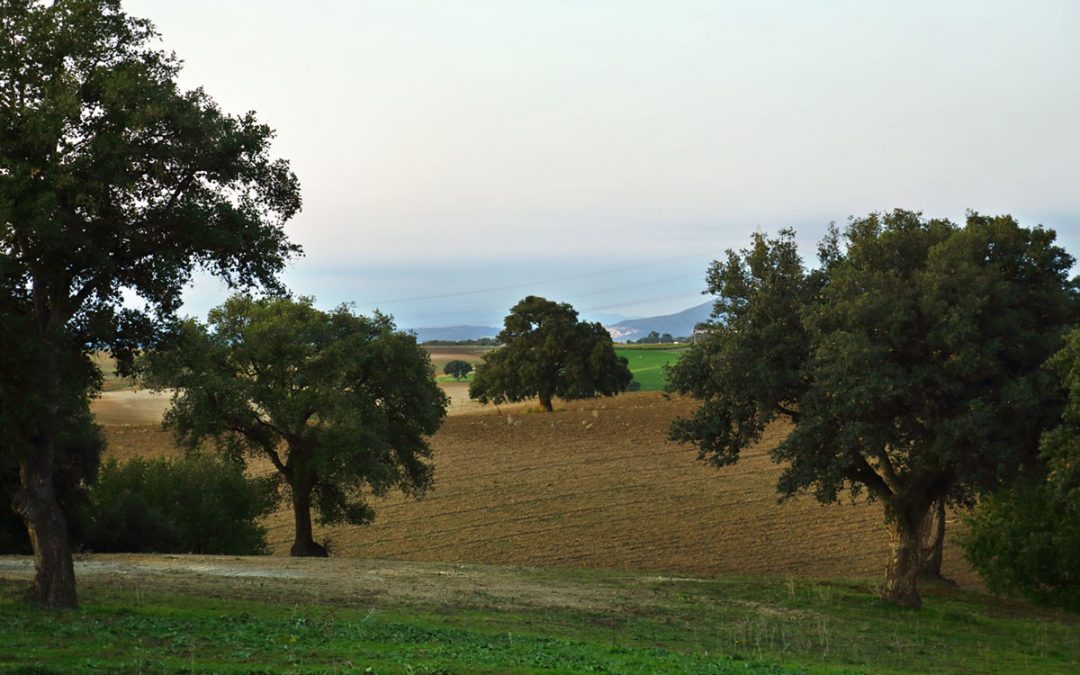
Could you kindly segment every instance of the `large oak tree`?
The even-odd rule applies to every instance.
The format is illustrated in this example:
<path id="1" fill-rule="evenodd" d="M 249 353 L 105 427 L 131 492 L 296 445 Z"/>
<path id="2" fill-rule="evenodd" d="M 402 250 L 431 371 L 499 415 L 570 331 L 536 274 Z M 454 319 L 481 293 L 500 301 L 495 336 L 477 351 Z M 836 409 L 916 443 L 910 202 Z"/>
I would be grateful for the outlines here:
<path id="1" fill-rule="evenodd" d="M 632 379 L 626 360 L 617 356 L 609 333 L 601 324 L 579 321 L 577 312 L 567 303 L 557 303 L 538 296 L 528 296 L 514 306 L 504 321 L 504 327 L 497 337 L 502 346 L 486 354 L 477 368 L 469 390 L 470 396 L 482 402 L 520 401 L 537 396 L 542 408 L 549 413 L 553 410 L 552 398 L 575 399 L 614 395 L 626 390 Z"/>
<path id="2" fill-rule="evenodd" d="M 269 157 L 272 132 L 251 114 L 225 115 L 202 90 L 182 91 L 175 82 L 181 62 L 156 46 L 158 36 L 149 22 L 125 15 L 118 0 L 0 0 L 0 304 L 5 324 L 18 327 L 19 372 L 3 374 L 2 404 L 18 423 L 4 429 L 0 459 L 20 472 L 13 504 L 30 532 L 37 574 L 29 597 L 40 605 L 75 607 L 76 593 L 67 522 L 54 485 L 62 453 L 75 448 L 94 453 L 95 443 L 67 443 L 67 430 L 78 424 L 75 437 L 93 436 L 86 413 L 87 397 L 98 389 L 99 375 L 87 359 L 91 350 L 109 350 L 125 370 L 135 350 L 152 344 L 161 330 L 172 322 L 182 291 L 196 268 L 205 269 L 235 286 L 275 286 L 275 276 L 298 249 L 287 241 L 282 224 L 300 209 L 299 185 L 286 162 Z"/>
<path id="3" fill-rule="evenodd" d="M 266 298 L 258 300 L 239 294 L 210 313 L 208 327 L 186 321 L 176 344 L 146 356 L 148 380 L 154 385 L 176 388 L 172 406 L 164 418 L 183 444 L 194 449 L 205 439 L 213 439 L 219 448 L 239 461 L 250 456 L 268 459 L 286 484 L 294 511 L 295 537 L 290 553 L 295 556 L 326 556 L 328 551 L 313 539 L 311 513 L 313 505 L 325 523 L 365 524 L 374 517 L 366 495 L 382 495 L 394 487 L 412 495 L 422 494 L 432 483 L 431 450 L 426 438 L 437 431 L 445 414 L 447 399 L 438 386 L 428 352 L 417 345 L 413 335 L 396 330 L 388 316 L 355 316 L 346 305 L 326 313 L 313 307 L 311 299 Z"/>
<path id="4" fill-rule="evenodd" d="M 820 267 L 806 271 L 790 230 L 773 239 L 757 234 L 752 247 L 713 263 L 708 273 L 708 291 L 717 296 L 711 330 L 670 372 L 671 389 L 703 400 L 696 414 L 673 424 L 671 438 L 697 445 L 702 457 L 721 467 L 735 462 L 773 420 L 784 417 L 794 423 L 791 433 L 771 451 L 774 460 L 785 466 L 777 487 L 783 497 L 810 490 L 821 502 L 836 501 L 845 490 L 881 501 L 895 537 L 883 587 L 883 598 L 900 605 L 921 605 L 915 582 L 920 560 L 919 531 L 933 505 L 942 500 L 964 502 L 992 487 L 1036 455 L 1040 431 L 1059 409 L 1061 392 L 1042 365 L 1058 349 L 1074 303 L 1074 287 L 1066 278 L 1074 260 L 1055 244 L 1052 230 L 1021 228 L 1010 216 L 988 217 L 970 212 L 964 227 L 901 210 L 852 220 L 842 234 L 833 229 L 819 247 Z"/>

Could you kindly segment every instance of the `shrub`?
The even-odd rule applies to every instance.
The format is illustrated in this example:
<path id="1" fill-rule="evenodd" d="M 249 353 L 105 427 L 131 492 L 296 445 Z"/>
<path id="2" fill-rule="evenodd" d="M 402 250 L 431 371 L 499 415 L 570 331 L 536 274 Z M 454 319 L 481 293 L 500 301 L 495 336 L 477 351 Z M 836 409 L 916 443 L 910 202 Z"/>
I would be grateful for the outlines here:
<path id="1" fill-rule="evenodd" d="M 992 591 L 1020 595 L 1037 602 L 1080 612 L 1080 492 L 1063 496 L 1044 480 L 1021 480 L 1010 487 L 983 500 L 968 520 L 968 528 L 962 539 L 967 557 Z"/>
<path id="2" fill-rule="evenodd" d="M 84 546 L 93 551 L 226 554 L 260 554 L 266 552 L 265 530 L 255 522 L 272 509 L 277 501 L 276 479 L 248 479 L 239 464 L 214 456 L 197 453 L 174 459 L 136 459 L 120 464 L 111 459 L 102 466 L 97 484 L 91 489 L 89 507 L 85 515 L 86 531 Z"/>

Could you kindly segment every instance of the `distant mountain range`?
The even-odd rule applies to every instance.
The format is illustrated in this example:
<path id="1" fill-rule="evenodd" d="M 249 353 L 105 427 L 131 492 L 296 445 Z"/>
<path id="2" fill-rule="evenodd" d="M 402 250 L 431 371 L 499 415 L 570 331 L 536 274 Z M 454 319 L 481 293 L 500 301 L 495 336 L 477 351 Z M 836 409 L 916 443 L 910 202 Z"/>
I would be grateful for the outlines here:
<path id="1" fill-rule="evenodd" d="M 712 308 L 712 302 L 710 301 L 674 314 L 635 319 L 625 320 L 605 327 L 616 341 L 636 340 L 647 335 L 652 331 L 662 334 L 669 333 L 674 337 L 689 336 L 697 324 L 708 319 Z M 421 343 L 429 341 L 454 341 L 471 340 L 496 336 L 501 328 L 488 326 L 461 325 L 446 327 L 422 327 L 409 329 L 417 335 L 417 341 Z"/>
<path id="2" fill-rule="evenodd" d="M 652 330 L 660 334 L 668 333 L 675 337 L 684 337 L 692 335 L 695 325 L 708 319 L 712 310 L 713 302 L 709 301 L 674 314 L 622 321 L 606 327 L 614 340 L 619 341 L 637 340 L 648 335 Z"/>

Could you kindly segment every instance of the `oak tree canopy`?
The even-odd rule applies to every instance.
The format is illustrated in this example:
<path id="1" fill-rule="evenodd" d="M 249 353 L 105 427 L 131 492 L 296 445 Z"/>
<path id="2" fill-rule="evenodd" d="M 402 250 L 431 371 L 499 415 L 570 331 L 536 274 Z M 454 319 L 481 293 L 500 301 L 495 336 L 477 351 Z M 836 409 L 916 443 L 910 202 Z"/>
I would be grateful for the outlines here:
<path id="1" fill-rule="evenodd" d="M 809 490 L 822 502 L 836 501 L 844 491 L 882 501 L 895 535 L 882 595 L 891 602 L 917 607 L 921 602 L 916 589 L 920 527 L 932 505 L 939 500 L 965 502 L 995 486 L 1036 454 L 1040 432 L 1060 409 L 1060 390 L 1042 364 L 1061 346 L 1063 330 L 1074 315 L 1075 289 L 1067 276 L 1073 262 L 1050 230 L 1022 228 L 1012 217 L 969 213 L 965 226 L 904 210 L 852 219 L 842 233 L 833 228 L 819 246 L 819 268 L 807 271 L 798 255 L 793 231 L 783 230 L 776 239 L 757 233 L 749 250 L 731 251 L 708 269 L 708 292 L 717 296 L 710 331 L 670 370 L 670 389 L 702 400 L 697 413 L 672 425 L 671 438 L 696 445 L 702 457 L 719 467 L 733 463 L 779 417 L 793 422 L 792 432 L 770 452 L 784 467 L 777 488 L 784 498 Z"/>

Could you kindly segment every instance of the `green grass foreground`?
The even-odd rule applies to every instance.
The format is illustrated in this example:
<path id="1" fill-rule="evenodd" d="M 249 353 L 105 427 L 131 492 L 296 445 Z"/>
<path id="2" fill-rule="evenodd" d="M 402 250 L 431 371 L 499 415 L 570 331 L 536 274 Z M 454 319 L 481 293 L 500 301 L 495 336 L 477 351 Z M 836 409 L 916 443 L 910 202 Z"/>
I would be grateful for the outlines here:
<path id="1" fill-rule="evenodd" d="M 863 583 L 758 579 L 685 580 L 635 577 L 633 603 L 601 610 L 520 608 L 491 605 L 387 606 L 378 598 L 369 606 L 308 605 L 283 598 L 276 602 L 208 598 L 190 594 L 121 590 L 98 585 L 82 590 L 83 609 L 72 612 L 46 612 L 25 607 L 15 600 L 22 584 L 0 582 L 0 673 L 141 672 L 607 673 L 1069 673 L 1080 669 L 1080 617 L 940 586 L 926 589 L 923 611 L 902 610 L 882 605 Z M 538 570 L 534 574 L 593 584 L 598 591 L 626 592 L 627 578 L 608 573 Z"/>
<path id="2" fill-rule="evenodd" d="M 643 345 L 631 347 L 622 346 L 615 349 L 617 355 L 628 359 L 628 366 L 637 382 L 641 384 L 641 391 L 662 391 L 666 385 L 666 375 L 664 367 L 675 362 L 686 351 L 686 347 L 673 348 L 669 345 Z"/>

